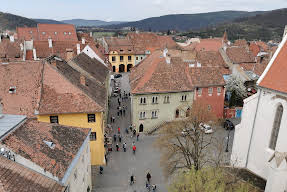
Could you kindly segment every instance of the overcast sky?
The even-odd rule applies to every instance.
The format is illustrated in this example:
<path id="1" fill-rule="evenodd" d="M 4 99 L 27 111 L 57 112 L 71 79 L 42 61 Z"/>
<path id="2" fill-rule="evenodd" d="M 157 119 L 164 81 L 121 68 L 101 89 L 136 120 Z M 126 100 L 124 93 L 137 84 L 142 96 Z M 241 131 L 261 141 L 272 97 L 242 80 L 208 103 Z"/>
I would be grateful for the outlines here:
<path id="1" fill-rule="evenodd" d="M 180 14 L 184 13 L 187 14 L 209 12 L 227 10 L 240 10 L 249 11 L 270 10 L 282 8 L 287 8 L 287 0 L 25 0 L 27 1 L 19 0 L 1 0 L 0 12 L 6 12 L 30 18 L 37 18 L 54 19 L 58 20 L 78 18 L 87 19 L 94 19 L 110 21 L 112 20 L 121 21 L 131 21 L 138 20 L 150 17 L 172 14 Z"/>

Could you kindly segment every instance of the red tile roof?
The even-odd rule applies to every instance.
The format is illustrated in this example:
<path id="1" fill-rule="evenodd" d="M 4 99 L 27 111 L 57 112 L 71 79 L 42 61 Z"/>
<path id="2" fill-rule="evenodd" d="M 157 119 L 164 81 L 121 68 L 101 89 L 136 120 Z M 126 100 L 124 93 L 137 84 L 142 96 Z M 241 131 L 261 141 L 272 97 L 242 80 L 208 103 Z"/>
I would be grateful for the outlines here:
<path id="1" fill-rule="evenodd" d="M 233 45 L 233 46 L 244 47 L 246 47 L 244 48 L 248 47 L 248 44 L 246 40 L 244 39 L 238 39 L 237 41 L 236 39 Z"/>
<path id="2" fill-rule="evenodd" d="M 70 24 L 38 24 L 37 26 L 38 30 L 39 38 L 40 41 L 45 41 L 49 39 L 47 38 L 52 38 L 52 40 L 57 41 L 78 41 L 75 26 Z"/>
<path id="3" fill-rule="evenodd" d="M 29 119 L 12 133 L 1 141 L 5 145 L 14 152 L 31 161 L 43 168 L 47 171 L 58 177 L 61 180 L 64 176 L 72 161 L 88 136 L 91 129 L 80 128 L 40 122 L 36 120 Z M 56 146 L 54 148 L 50 148 L 44 141 L 53 142 Z"/>
<path id="4" fill-rule="evenodd" d="M 1 174 L 0 181 L 0 191 L 3 192 L 27 191 L 40 192 L 63 192 L 66 188 L 55 181 L 43 175 L 38 173 L 17 163 L 2 156 L 0 156 L 0 176 Z"/>
<path id="5" fill-rule="evenodd" d="M 54 40 L 55 41 L 78 41 L 76 30 L 74 25 L 66 24 L 38 24 L 36 28 L 18 27 L 17 30 L 17 34 L 19 39 L 24 40 L 31 40 L 31 39 L 35 40 L 46 41 L 50 38 Z"/>
<path id="6" fill-rule="evenodd" d="M 197 51 L 217 51 L 221 48 L 223 47 L 223 39 L 221 38 L 212 38 L 208 39 L 200 39 L 200 40 L 199 44 L 198 42 L 191 43 L 188 47 L 187 45 L 188 49 L 193 49 L 193 48 Z"/>
<path id="7" fill-rule="evenodd" d="M 27 61 L 25 62 L 15 62 L 7 64 L 0 64 L 0 98 L 2 98 L 3 106 L 3 112 L 10 114 L 26 115 L 29 117 L 35 117 L 34 112 L 36 108 L 38 100 L 40 96 L 41 73 L 42 65 L 41 61 Z M 16 86 L 16 93 L 10 94 L 9 91 L 10 87 Z"/>
<path id="8" fill-rule="evenodd" d="M 14 42 L 10 42 L 10 40 L 8 39 L 2 39 L 0 42 L 0 61 L 13 61 L 22 60 L 23 52 L 24 51 L 21 51 L 20 41 L 16 40 Z"/>
<path id="9" fill-rule="evenodd" d="M 16 31 L 17 33 L 18 39 L 23 40 L 27 40 L 25 41 L 32 40 L 38 40 L 38 31 L 36 27 L 17 27 Z"/>
<path id="10" fill-rule="evenodd" d="M 246 48 L 244 47 L 237 47 L 231 46 L 233 47 L 229 47 L 226 49 L 226 53 L 231 61 L 235 64 L 246 63 L 250 63 L 255 62 L 255 59 L 251 52 Z"/>
<path id="11" fill-rule="evenodd" d="M 132 93 L 137 94 L 142 93 L 175 92 L 190 91 L 193 89 L 189 81 L 189 79 L 186 64 L 179 58 L 171 58 L 170 64 L 166 63 L 166 58 L 162 57 L 162 51 L 157 50 L 149 56 L 141 63 L 132 69 L 130 77 L 131 87 Z"/>
<path id="12" fill-rule="evenodd" d="M 105 110 L 101 106 L 94 100 L 78 87 L 77 85 L 80 81 L 80 74 L 78 77 L 77 82 L 73 82 L 68 80 L 65 76 L 65 72 L 61 72 L 56 68 L 49 64 L 45 64 L 43 75 L 43 86 L 39 108 L 38 110 L 40 114 L 50 114 L 73 113 L 82 113 L 97 112 Z M 69 70 L 75 71 L 71 67 Z"/>
<path id="13" fill-rule="evenodd" d="M 258 82 L 259 86 L 265 87 L 271 89 L 285 93 L 287 93 L 287 75 L 286 77 L 287 71 L 287 62 L 286 64 L 287 58 L 287 36 L 285 36 L 275 54 L 269 63 L 263 74 L 260 78 Z"/>
<path id="14" fill-rule="evenodd" d="M 194 68 L 189 68 L 190 75 L 192 80 L 192 83 L 194 87 L 203 87 L 220 86 L 224 86 L 225 84 L 225 83 L 221 69 L 216 67 L 192 67 Z"/>
<path id="15" fill-rule="evenodd" d="M 255 73 L 256 75 L 261 76 L 267 66 L 268 62 L 268 59 L 265 59 L 262 63 L 256 62 L 258 63 L 244 63 L 240 64 L 240 67 L 242 67 L 244 71 L 251 71 Z"/>

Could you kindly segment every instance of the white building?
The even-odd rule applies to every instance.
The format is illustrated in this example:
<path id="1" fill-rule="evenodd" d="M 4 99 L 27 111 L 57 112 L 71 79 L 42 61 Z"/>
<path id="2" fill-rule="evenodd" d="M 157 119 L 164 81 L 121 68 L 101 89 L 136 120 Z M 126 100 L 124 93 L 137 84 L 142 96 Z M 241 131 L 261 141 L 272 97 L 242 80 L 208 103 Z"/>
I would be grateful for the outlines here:
<path id="1" fill-rule="evenodd" d="M 245 168 L 267 180 L 265 191 L 268 192 L 280 192 L 287 191 L 287 152 L 287 141 L 286 137 L 287 133 L 287 37 L 286 35 L 257 83 L 259 88 L 258 93 L 244 100 L 244 106 L 242 114 L 242 120 L 240 124 L 236 126 L 231 159 L 231 164 L 232 164 L 238 167 Z"/>
<path id="2" fill-rule="evenodd" d="M 106 66 L 107 66 L 104 61 L 101 57 L 102 54 L 100 52 L 94 45 L 90 44 L 86 45 L 84 49 L 81 51 L 83 52 L 91 58 L 98 60 L 99 62 Z"/>

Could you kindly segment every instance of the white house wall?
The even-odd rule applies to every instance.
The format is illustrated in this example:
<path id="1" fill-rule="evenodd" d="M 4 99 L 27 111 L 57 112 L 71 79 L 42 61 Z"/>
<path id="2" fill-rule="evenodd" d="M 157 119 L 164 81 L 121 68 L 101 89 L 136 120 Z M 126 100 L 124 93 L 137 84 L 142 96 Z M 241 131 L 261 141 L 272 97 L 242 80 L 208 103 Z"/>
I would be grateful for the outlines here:
<path id="1" fill-rule="evenodd" d="M 91 49 L 88 45 L 81 51 L 83 52 L 89 56 L 91 58 L 96 59 L 104 65 L 106 66 L 105 62 L 92 50 L 94 49 Z"/>

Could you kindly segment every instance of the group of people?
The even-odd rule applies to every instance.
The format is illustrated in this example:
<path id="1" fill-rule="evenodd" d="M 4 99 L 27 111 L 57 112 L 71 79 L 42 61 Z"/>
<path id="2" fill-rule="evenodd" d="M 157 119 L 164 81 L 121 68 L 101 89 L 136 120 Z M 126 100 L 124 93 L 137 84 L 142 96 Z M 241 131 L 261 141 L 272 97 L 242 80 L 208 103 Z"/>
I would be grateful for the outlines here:
<path id="1" fill-rule="evenodd" d="M 157 187 L 155 184 L 151 184 L 151 174 L 148 172 L 147 171 L 146 180 L 147 178 L 146 183 L 146 187 L 150 192 L 150 190 L 155 191 Z M 135 182 L 135 176 L 132 174 L 130 177 L 130 185 L 133 185 Z"/>

